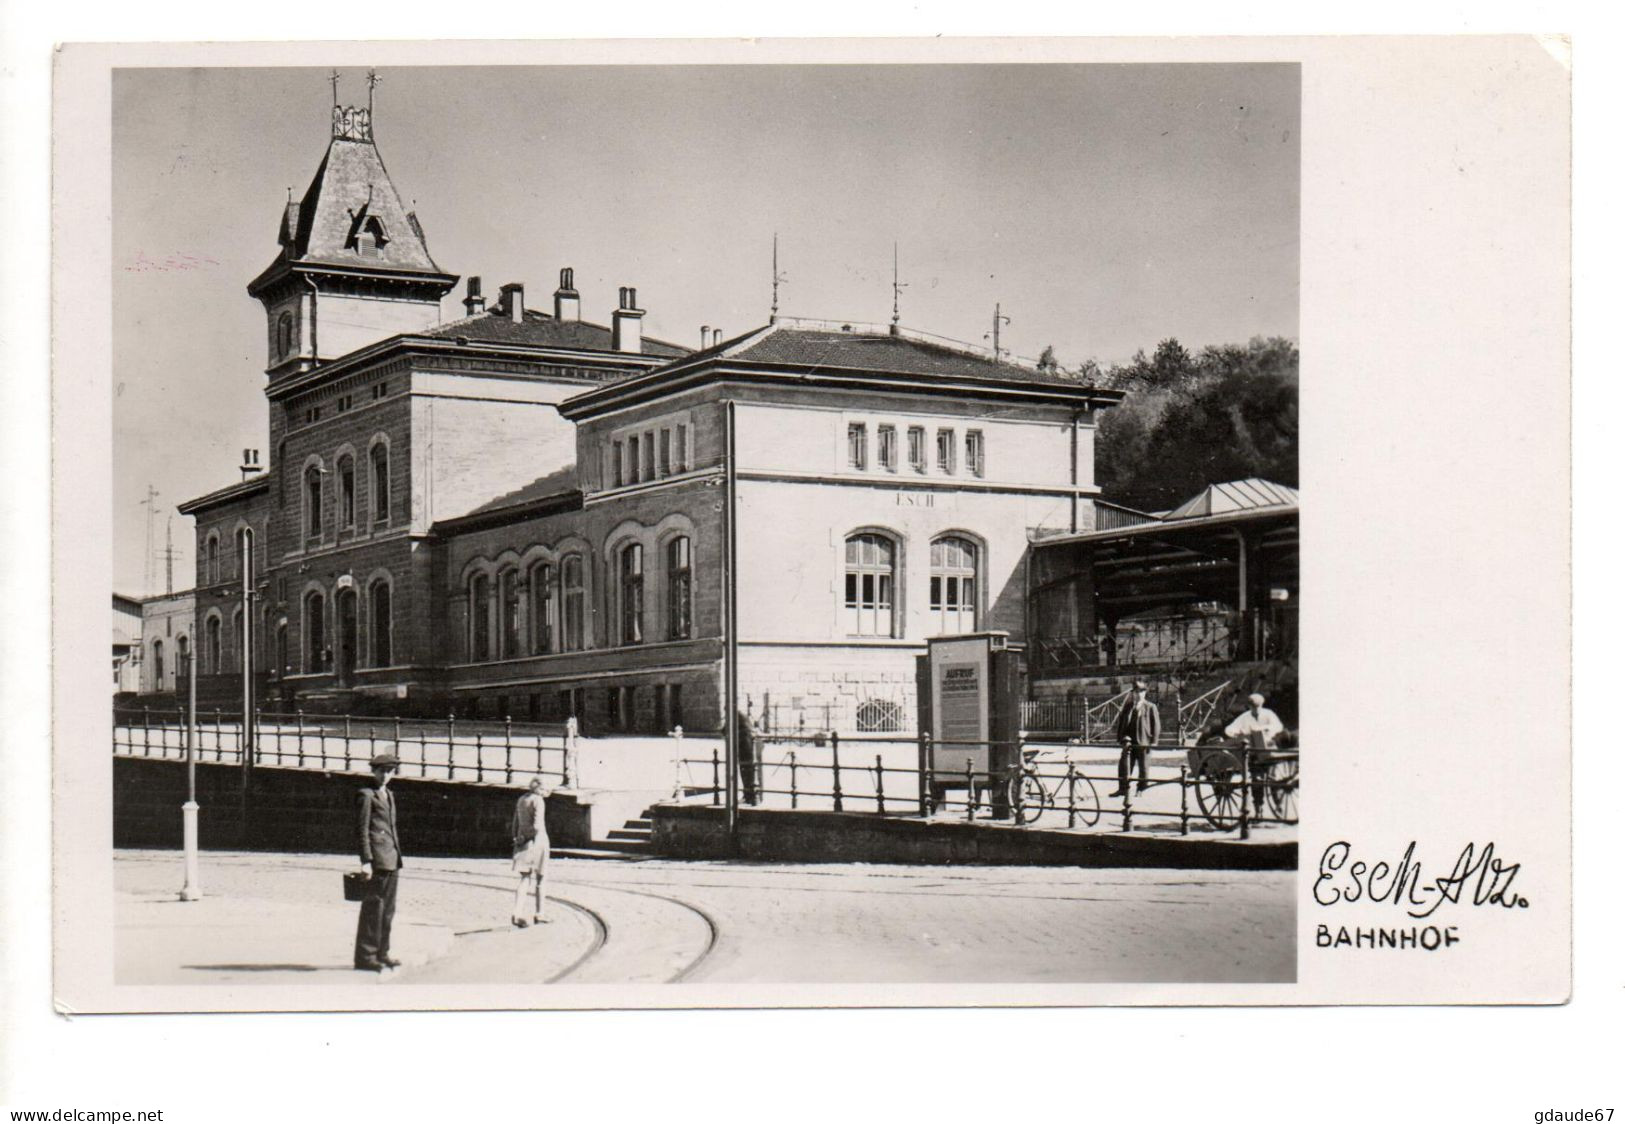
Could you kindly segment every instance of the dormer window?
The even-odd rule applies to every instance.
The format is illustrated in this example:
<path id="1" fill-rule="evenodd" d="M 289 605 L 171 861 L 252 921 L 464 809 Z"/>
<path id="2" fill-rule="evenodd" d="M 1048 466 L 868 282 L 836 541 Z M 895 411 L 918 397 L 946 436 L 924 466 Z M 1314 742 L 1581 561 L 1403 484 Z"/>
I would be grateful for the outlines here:
<path id="1" fill-rule="evenodd" d="M 370 198 L 369 192 L 369 201 L 358 210 L 350 210 L 351 222 L 345 245 L 347 249 L 351 249 L 364 256 L 376 256 L 390 240 L 384 225 L 377 216 L 369 214 Z"/>

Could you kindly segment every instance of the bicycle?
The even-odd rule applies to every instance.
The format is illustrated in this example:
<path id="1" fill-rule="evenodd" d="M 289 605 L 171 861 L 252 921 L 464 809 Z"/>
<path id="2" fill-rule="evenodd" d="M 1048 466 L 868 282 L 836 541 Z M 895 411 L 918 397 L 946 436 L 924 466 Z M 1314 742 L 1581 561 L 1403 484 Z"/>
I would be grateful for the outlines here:
<path id="1" fill-rule="evenodd" d="M 1100 821 L 1101 809 L 1098 792 L 1092 780 L 1072 767 L 1068 750 L 1024 750 L 1022 764 L 1008 782 L 1008 795 L 1012 816 L 1019 825 L 1033 824 L 1049 809 L 1071 813 L 1074 822 L 1091 827 Z M 1040 771 L 1041 764 L 1066 764 L 1066 769 L 1058 773 Z M 1073 741 L 1068 748 L 1081 744 Z"/>

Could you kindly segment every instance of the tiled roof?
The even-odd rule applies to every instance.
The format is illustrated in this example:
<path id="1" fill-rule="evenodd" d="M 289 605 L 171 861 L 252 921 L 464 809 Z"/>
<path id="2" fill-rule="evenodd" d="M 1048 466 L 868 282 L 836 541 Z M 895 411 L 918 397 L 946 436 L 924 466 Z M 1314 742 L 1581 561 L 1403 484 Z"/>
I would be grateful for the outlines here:
<path id="1" fill-rule="evenodd" d="M 427 248 L 421 229 L 405 208 L 385 168 L 374 143 L 335 137 L 300 203 L 288 207 L 281 236 L 292 261 L 440 273 Z M 364 257 L 352 243 L 352 234 L 376 220 L 388 240 Z"/>
<path id="2" fill-rule="evenodd" d="M 711 352 L 744 362 L 814 368 L 823 367 L 891 373 L 1079 387 L 1078 380 L 985 356 L 968 347 L 930 341 L 908 332 L 897 334 L 867 329 L 815 328 L 778 324 L 713 348 Z"/>
<path id="3" fill-rule="evenodd" d="M 580 320 L 559 320 L 547 314 L 526 309 L 523 323 L 514 322 L 509 316 L 497 311 L 489 311 L 443 324 L 418 334 L 428 337 L 449 339 L 462 338 L 477 342 L 565 348 L 579 350 L 613 351 L 613 337 L 610 328 Z M 666 358 L 678 358 L 689 354 L 689 349 L 645 336 L 643 340 L 643 354 Z"/>
<path id="4" fill-rule="evenodd" d="M 479 515 L 514 507 L 551 497 L 563 497 L 577 489 L 576 466 L 572 463 L 536 479 L 516 490 L 500 495 L 468 512 L 470 516 Z"/>

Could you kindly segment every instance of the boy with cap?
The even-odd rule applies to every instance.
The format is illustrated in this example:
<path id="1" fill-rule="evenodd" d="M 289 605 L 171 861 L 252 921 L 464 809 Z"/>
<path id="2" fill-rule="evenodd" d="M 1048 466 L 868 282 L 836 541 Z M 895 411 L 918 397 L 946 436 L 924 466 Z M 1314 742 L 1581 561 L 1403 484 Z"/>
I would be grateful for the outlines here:
<path id="1" fill-rule="evenodd" d="M 359 849 L 362 868 L 370 877 L 367 893 L 361 905 L 354 951 L 354 968 L 377 972 L 399 967 L 400 962 L 389 955 L 390 934 L 395 909 L 398 871 L 403 864 L 396 823 L 394 799 L 388 788 L 389 779 L 400 762 L 394 754 L 385 752 L 371 758 L 373 784 L 358 791 L 359 825 Z"/>

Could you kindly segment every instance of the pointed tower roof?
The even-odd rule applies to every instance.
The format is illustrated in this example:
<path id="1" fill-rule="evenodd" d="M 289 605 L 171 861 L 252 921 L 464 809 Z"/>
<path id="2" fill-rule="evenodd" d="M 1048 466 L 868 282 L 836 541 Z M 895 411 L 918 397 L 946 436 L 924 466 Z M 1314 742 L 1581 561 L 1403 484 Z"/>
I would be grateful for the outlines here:
<path id="1" fill-rule="evenodd" d="M 457 279 L 441 270 L 430 255 L 422 229 L 414 213 L 407 210 L 388 173 L 374 141 L 369 109 L 334 105 L 329 146 L 307 190 L 298 201 L 288 201 L 277 237 L 283 248 L 277 260 L 248 287 L 254 296 L 291 272 L 335 270 L 440 282 L 447 287 Z"/>

